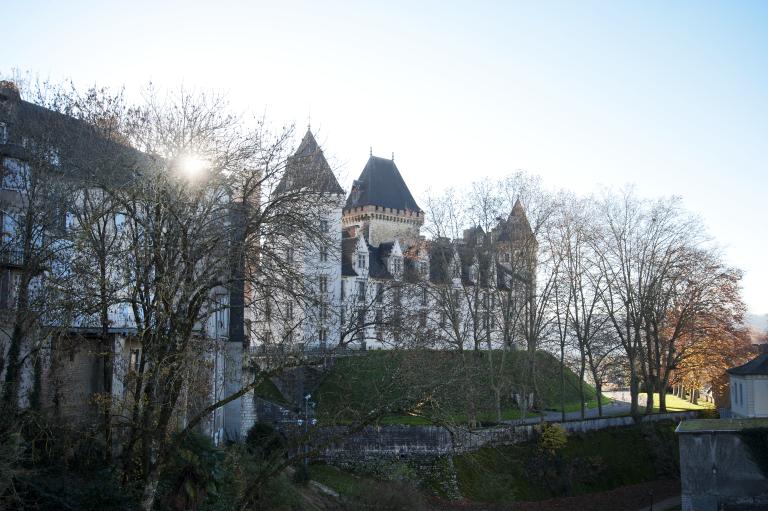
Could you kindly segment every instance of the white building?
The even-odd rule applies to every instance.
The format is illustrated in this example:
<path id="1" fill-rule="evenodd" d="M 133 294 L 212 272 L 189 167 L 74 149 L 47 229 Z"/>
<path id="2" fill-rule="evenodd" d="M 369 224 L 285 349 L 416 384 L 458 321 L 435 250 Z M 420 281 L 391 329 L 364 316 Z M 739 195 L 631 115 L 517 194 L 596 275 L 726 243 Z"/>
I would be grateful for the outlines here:
<path id="1" fill-rule="evenodd" d="M 307 131 L 293 157 L 289 161 L 284 178 L 275 193 L 287 193 L 302 187 L 322 192 L 327 200 L 306 207 L 306 213 L 325 235 L 325 243 L 318 245 L 316 240 L 293 239 L 285 249 L 285 261 L 301 273 L 314 300 L 292 301 L 287 294 L 276 291 L 261 314 L 252 345 L 274 349 L 377 349 L 420 340 L 430 347 L 439 347 L 442 341 L 454 346 L 503 339 L 509 348 L 514 346 L 514 333 L 504 329 L 502 315 L 508 314 L 510 297 L 519 302 L 521 282 L 530 290 L 534 281 L 535 240 L 521 203 L 517 203 L 506 220 L 500 219 L 497 226 L 488 234 L 478 227 L 466 230 L 462 239 L 425 240 L 420 231 L 425 221 L 424 212 L 417 204 L 393 160 L 371 155 L 344 202 L 343 192 L 311 132 Z"/>
<path id="2" fill-rule="evenodd" d="M 730 389 L 731 412 L 734 417 L 744 417 L 749 418 L 768 417 L 768 353 L 764 353 L 743 365 L 729 369 Z"/>

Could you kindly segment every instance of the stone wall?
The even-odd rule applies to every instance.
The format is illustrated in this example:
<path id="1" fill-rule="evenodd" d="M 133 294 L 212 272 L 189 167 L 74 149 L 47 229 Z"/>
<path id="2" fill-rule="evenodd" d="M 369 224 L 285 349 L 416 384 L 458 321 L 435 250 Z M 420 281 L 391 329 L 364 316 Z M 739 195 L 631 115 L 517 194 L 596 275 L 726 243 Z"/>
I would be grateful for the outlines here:
<path id="1" fill-rule="evenodd" d="M 758 510 L 768 509 L 768 480 L 751 459 L 747 448 L 740 438 L 738 432 L 730 431 L 711 431 L 698 433 L 679 434 L 680 463 L 683 511 Z"/>
<path id="2" fill-rule="evenodd" d="M 406 426 L 402 425 L 368 426 L 359 431 L 351 433 L 343 427 L 317 428 L 313 434 L 315 445 L 326 445 L 321 450 L 321 458 L 332 462 L 338 458 L 348 458 L 351 454 L 363 458 L 369 456 L 399 456 L 426 455 L 439 456 L 453 453 L 471 451 L 490 445 L 506 445 L 534 440 L 537 432 L 538 424 L 526 424 L 522 425 L 507 425 L 471 430 L 460 428 L 449 428 L 438 426 Z M 559 424 L 568 432 L 587 432 L 612 427 L 628 426 L 634 424 L 632 417 L 608 417 L 594 419 L 566 421 Z M 642 422 L 691 419 L 696 417 L 696 412 L 674 412 L 670 413 L 649 415 L 642 418 Z"/>

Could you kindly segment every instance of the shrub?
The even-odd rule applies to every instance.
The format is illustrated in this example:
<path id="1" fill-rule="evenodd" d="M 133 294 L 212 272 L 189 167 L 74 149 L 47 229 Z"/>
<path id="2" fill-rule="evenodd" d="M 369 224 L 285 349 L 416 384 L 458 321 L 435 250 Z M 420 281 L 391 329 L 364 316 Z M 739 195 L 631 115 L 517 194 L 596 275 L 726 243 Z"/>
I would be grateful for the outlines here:
<path id="1" fill-rule="evenodd" d="M 303 485 L 307 485 L 310 479 L 310 475 L 307 467 L 303 463 L 299 463 L 295 468 L 294 474 L 292 479 L 295 484 Z"/>
<path id="2" fill-rule="evenodd" d="M 543 423 L 541 427 L 541 431 L 538 440 L 538 446 L 543 452 L 550 456 L 554 456 L 563 449 L 564 449 L 567 443 L 567 434 L 563 427 L 559 424 Z"/>
<path id="3" fill-rule="evenodd" d="M 285 449 L 286 441 L 282 434 L 270 425 L 263 423 L 256 423 L 251 427 L 246 436 L 245 443 L 248 452 L 258 459 L 268 460 Z"/>
<path id="4" fill-rule="evenodd" d="M 223 475 L 220 467 L 224 456 L 222 451 L 214 447 L 209 437 L 198 433 L 188 433 L 163 469 L 159 491 L 165 508 L 183 510 L 197 508 L 210 495 L 216 495 Z"/>

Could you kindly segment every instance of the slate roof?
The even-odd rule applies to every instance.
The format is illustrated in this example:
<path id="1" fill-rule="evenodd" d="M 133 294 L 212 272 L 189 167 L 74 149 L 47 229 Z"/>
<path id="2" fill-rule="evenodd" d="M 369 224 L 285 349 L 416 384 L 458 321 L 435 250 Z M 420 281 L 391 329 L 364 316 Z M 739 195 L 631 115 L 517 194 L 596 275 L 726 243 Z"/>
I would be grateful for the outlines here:
<path id="1" fill-rule="evenodd" d="M 417 204 L 410 192 L 393 160 L 378 157 L 371 155 L 359 178 L 354 182 L 346 203 L 345 208 L 359 207 L 372 205 L 400 210 L 422 211 Z"/>
<path id="2" fill-rule="evenodd" d="M 369 275 L 374 278 L 389 279 L 394 278 L 388 270 L 384 263 L 384 257 L 388 256 L 391 249 L 391 244 L 389 244 L 389 248 L 375 247 L 368 245 L 369 255 Z"/>
<path id="3" fill-rule="evenodd" d="M 743 365 L 728 369 L 727 373 L 740 376 L 755 375 L 768 375 L 768 353 L 764 353 Z"/>
<path id="4" fill-rule="evenodd" d="M 450 268 L 452 264 L 454 255 L 454 248 L 447 239 L 437 240 L 437 241 L 430 246 L 430 281 L 439 284 L 446 284 L 451 282 L 452 276 L 450 273 Z"/>
<path id="5" fill-rule="evenodd" d="M 8 125 L 8 141 L 0 146 L 0 157 L 6 156 L 29 161 L 43 157 L 42 153 L 34 154 L 34 149 L 25 146 L 23 139 L 33 140 L 38 147 L 55 147 L 59 163 L 57 170 L 62 176 L 78 179 L 94 179 L 108 181 L 115 186 L 127 183 L 136 175 L 157 165 L 157 158 L 140 152 L 122 143 L 116 130 L 111 130 L 109 126 L 94 126 L 84 121 L 21 99 L 17 89 L 8 82 L 0 82 L 0 121 Z"/>
<path id="6" fill-rule="evenodd" d="M 284 175 L 274 192 L 280 193 L 305 187 L 319 192 L 334 194 L 343 194 L 344 191 L 338 182 L 323 153 L 310 130 L 308 129 L 295 153 L 288 159 Z"/>
<path id="7" fill-rule="evenodd" d="M 522 205 L 519 198 L 515 203 L 506 223 L 499 223 L 500 232 L 497 241 L 527 241 L 533 234 L 533 232 Z"/>
<path id="8" fill-rule="evenodd" d="M 346 237 L 342 239 L 342 276 L 356 276 L 358 275 L 354 269 L 353 258 L 356 251 L 357 242 L 357 238 L 353 237 Z"/>

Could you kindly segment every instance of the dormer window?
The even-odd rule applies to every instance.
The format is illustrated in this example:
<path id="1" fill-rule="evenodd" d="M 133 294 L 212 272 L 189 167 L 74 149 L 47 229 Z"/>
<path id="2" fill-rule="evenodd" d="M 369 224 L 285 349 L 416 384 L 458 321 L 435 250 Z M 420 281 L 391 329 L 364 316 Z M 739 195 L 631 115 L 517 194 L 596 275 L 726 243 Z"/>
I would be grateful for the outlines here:
<path id="1" fill-rule="evenodd" d="M 359 268 L 364 269 L 365 269 L 367 265 L 366 256 L 365 254 L 361 253 L 357 255 L 357 264 Z"/>
<path id="2" fill-rule="evenodd" d="M 400 257 L 393 257 L 392 260 L 392 270 L 393 274 L 400 274 L 402 271 L 402 258 Z"/>
<path id="3" fill-rule="evenodd" d="M 423 276 L 427 276 L 429 272 L 429 267 L 426 261 L 420 261 L 418 264 L 419 273 Z"/>

